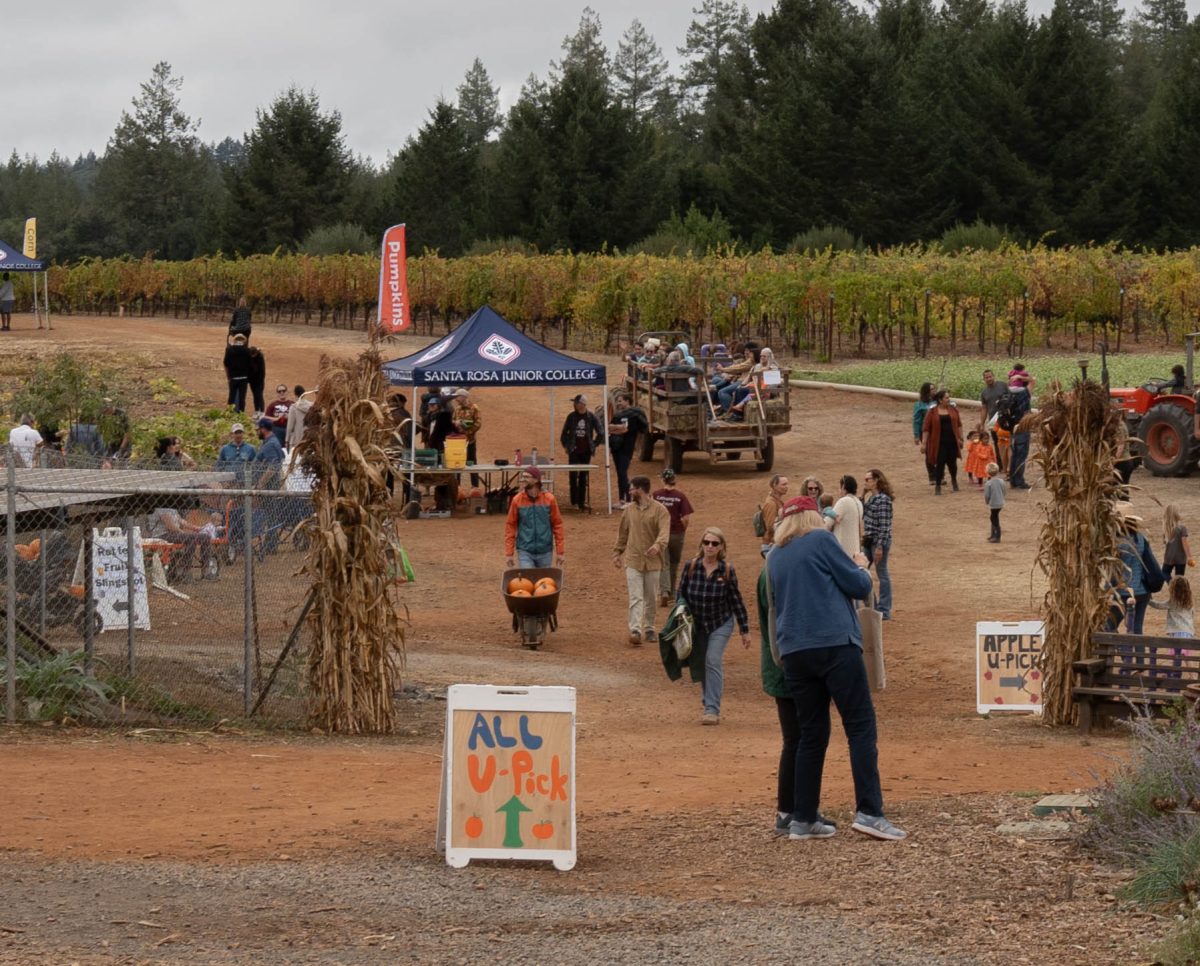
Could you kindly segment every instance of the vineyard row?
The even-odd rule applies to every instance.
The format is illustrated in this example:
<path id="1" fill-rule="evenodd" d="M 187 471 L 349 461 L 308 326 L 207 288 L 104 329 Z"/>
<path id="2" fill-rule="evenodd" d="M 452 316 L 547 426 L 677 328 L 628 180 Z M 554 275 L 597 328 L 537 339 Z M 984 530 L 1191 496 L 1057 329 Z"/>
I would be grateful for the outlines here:
<path id="1" fill-rule="evenodd" d="M 1054 249 L 1042 245 L 954 255 L 913 247 L 875 253 L 714 255 L 694 257 L 501 253 L 450 260 L 431 254 L 408 259 L 410 303 L 416 331 L 434 334 L 486 303 L 543 341 L 581 348 L 605 349 L 641 330 L 686 329 L 697 343 L 755 335 L 794 353 L 830 358 L 847 353 L 923 354 L 935 338 L 953 352 L 1004 348 L 1011 354 L 1033 344 L 1063 344 L 1100 333 L 1110 340 L 1151 338 L 1174 344 L 1200 324 L 1200 248 L 1164 253 L 1129 252 L 1114 246 Z M 364 329 L 375 315 L 379 262 L 375 256 L 270 255 L 236 259 L 208 257 L 185 262 L 126 259 L 93 259 L 49 268 L 51 311 L 72 314 L 128 314 L 221 317 L 244 295 L 258 323 L 302 324 Z M 18 297 L 27 305 L 31 298 L 28 278 L 19 280 Z"/>

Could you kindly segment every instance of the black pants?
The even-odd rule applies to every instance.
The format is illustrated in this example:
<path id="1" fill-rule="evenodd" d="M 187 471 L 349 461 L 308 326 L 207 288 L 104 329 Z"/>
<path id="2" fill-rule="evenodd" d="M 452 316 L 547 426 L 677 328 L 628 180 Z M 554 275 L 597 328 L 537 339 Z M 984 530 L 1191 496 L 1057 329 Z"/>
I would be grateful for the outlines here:
<path id="1" fill-rule="evenodd" d="M 628 469 L 632 461 L 634 448 L 630 440 L 626 439 L 623 447 L 612 454 L 618 485 L 618 496 L 621 501 L 629 501 L 629 484 Z"/>
<path id="2" fill-rule="evenodd" d="M 570 492 L 570 499 L 571 505 L 582 510 L 588 507 L 588 492 L 589 474 L 585 472 L 571 472 L 569 476 Z M 579 465 L 591 463 L 591 454 L 572 452 L 568 456 L 568 463 Z"/>
<path id="3" fill-rule="evenodd" d="M 800 736 L 800 729 L 795 702 L 790 698 L 775 697 L 783 744 L 781 750 L 778 772 L 777 797 L 777 811 L 790 815 L 794 810 L 796 753 L 799 746 Z"/>
<path id="4" fill-rule="evenodd" d="M 254 412 L 261 413 L 265 411 L 264 388 L 264 383 L 261 381 L 255 381 L 250 383 L 250 388 L 253 396 L 254 408 Z"/>
<path id="5" fill-rule="evenodd" d="M 1184 576 L 1186 572 L 1186 562 L 1178 564 L 1164 564 L 1161 568 L 1168 583 L 1173 573 Z"/>
<path id="6" fill-rule="evenodd" d="M 957 453 L 953 452 L 946 452 L 939 449 L 937 456 L 937 461 L 935 467 L 935 482 L 940 486 L 944 481 L 946 472 L 948 469 L 950 478 L 953 483 L 957 484 Z"/>
<path id="7" fill-rule="evenodd" d="M 477 457 L 476 442 L 472 439 L 467 443 L 466 456 L 468 463 L 477 463 Z M 471 487 L 477 487 L 480 485 L 480 478 L 478 474 L 471 472 L 470 477 Z"/>
<path id="8" fill-rule="evenodd" d="M 244 412 L 248 385 L 247 379 L 235 379 L 229 380 L 228 405 L 240 412 Z"/>
<path id="9" fill-rule="evenodd" d="M 991 535 L 996 541 L 1000 540 L 1001 536 L 1000 516 L 1001 508 L 990 508 Z"/>

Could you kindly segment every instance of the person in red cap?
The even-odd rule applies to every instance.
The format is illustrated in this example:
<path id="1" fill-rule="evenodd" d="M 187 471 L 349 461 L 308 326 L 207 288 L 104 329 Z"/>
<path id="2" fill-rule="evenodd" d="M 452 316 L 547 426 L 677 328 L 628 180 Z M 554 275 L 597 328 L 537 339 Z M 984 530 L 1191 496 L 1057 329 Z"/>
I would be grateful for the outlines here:
<path id="1" fill-rule="evenodd" d="M 541 470 L 534 465 L 522 470 L 519 479 L 521 490 L 511 500 L 505 528 L 505 543 L 506 565 L 510 568 L 518 565 L 523 568 L 538 568 L 562 565 L 564 560 L 564 529 L 562 517 L 554 494 L 543 491 L 541 485 Z"/>
<path id="2" fill-rule="evenodd" d="M 836 827 L 821 816 L 819 809 L 824 763 L 831 734 L 830 701 L 837 707 L 847 739 L 856 800 L 853 830 L 878 839 L 901 840 L 908 834 L 884 817 L 878 762 L 876 720 L 862 653 L 862 636 L 855 601 L 868 599 L 873 585 L 862 552 L 849 556 L 825 526 L 814 499 L 804 496 L 785 503 L 775 528 L 775 547 L 766 556 L 769 644 L 774 662 L 782 668 L 787 688 L 795 705 L 798 734 L 795 759 L 795 786 L 788 831 L 789 839 L 827 838 L 836 834 Z"/>

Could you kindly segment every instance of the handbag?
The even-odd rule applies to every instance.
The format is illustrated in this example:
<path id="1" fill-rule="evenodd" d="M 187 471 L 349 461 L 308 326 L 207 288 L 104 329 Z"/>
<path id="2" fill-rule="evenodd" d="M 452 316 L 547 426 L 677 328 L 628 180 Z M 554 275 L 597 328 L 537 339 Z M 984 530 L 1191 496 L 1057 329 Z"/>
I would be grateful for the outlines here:
<path id="1" fill-rule="evenodd" d="M 1143 535 L 1139 552 L 1144 574 L 1144 580 L 1147 591 L 1151 594 L 1161 591 L 1166 581 L 1165 576 L 1155 556 L 1148 540 Z"/>
<path id="2" fill-rule="evenodd" d="M 875 608 L 875 599 L 873 594 L 867 605 L 858 610 L 863 646 L 863 657 L 867 672 L 869 687 L 872 692 L 883 690 L 886 686 L 886 672 L 883 651 L 883 614 Z"/>
<path id="3" fill-rule="evenodd" d="M 685 600 L 677 600 L 669 613 L 666 625 L 660 635 L 660 639 L 672 647 L 679 661 L 685 661 L 691 653 L 693 645 L 694 619 Z"/>

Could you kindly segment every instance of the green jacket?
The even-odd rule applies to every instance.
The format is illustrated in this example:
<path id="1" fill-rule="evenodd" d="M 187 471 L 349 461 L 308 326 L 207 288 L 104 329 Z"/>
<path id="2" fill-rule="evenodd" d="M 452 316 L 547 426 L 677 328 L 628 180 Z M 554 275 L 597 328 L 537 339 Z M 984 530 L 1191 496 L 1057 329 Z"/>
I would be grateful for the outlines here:
<path id="1" fill-rule="evenodd" d="M 764 565 L 757 582 L 757 598 L 760 629 L 761 651 L 761 674 L 764 691 L 773 697 L 780 698 L 790 698 L 791 694 L 787 687 L 782 669 L 775 664 L 771 651 L 768 633 L 770 621 L 766 587 L 767 570 Z"/>

